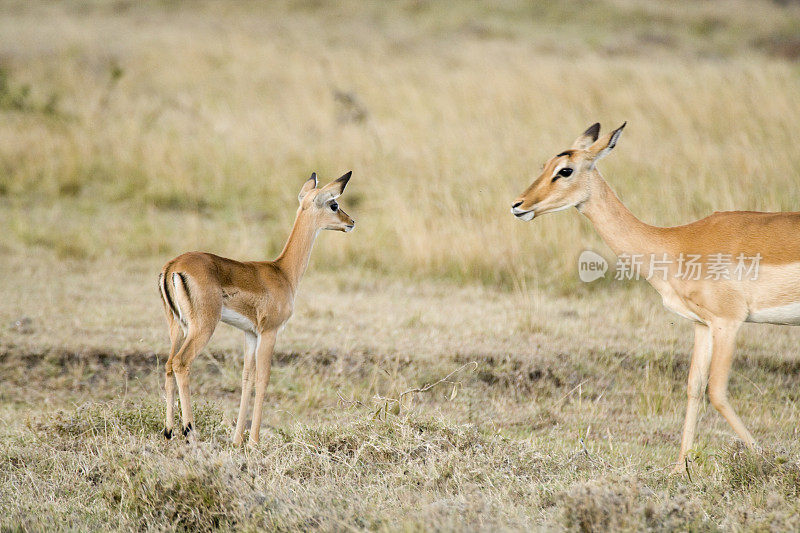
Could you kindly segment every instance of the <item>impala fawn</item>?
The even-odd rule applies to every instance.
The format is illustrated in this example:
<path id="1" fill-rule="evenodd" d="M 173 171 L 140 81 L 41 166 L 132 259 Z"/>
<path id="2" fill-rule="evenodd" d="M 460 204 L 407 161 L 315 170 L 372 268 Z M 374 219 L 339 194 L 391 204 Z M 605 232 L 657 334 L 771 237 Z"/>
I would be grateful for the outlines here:
<path id="1" fill-rule="evenodd" d="M 183 436 L 189 436 L 194 424 L 190 399 L 189 372 L 193 361 L 210 339 L 218 323 L 222 321 L 244 331 L 245 347 L 241 400 L 233 441 L 237 446 L 242 442 L 247 408 L 255 381 L 255 397 L 249 443 L 258 443 L 265 392 L 269 380 L 273 350 L 279 329 L 291 316 L 299 282 L 307 267 L 312 246 L 320 230 L 352 231 L 355 221 L 337 205 L 336 200 L 343 192 L 351 176 L 350 172 L 321 188 L 317 188 L 317 178 L 315 173 L 303 184 L 298 197 L 299 206 L 293 227 L 282 252 L 275 261 L 241 262 L 202 252 L 188 252 L 166 263 L 159 277 L 159 287 L 169 328 L 171 347 L 165 367 L 166 421 L 164 436 L 169 440 L 172 436 L 175 381 L 179 391 Z"/>

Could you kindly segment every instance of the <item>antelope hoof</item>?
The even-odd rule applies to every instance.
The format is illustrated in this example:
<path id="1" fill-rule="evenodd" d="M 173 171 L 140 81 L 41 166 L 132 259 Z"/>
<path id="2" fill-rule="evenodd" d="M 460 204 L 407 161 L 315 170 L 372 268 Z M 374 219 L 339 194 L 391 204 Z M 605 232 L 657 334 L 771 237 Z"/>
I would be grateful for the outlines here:
<path id="1" fill-rule="evenodd" d="M 173 433 L 172 429 L 170 429 L 164 428 L 163 433 L 164 438 L 169 441 L 170 440 L 172 439 L 172 433 Z"/>
<path id="2" fill-rule="evenodd" d="M 189 443 L 194 440 L 194 429 L 192 423 L 190 423 L 182 429 L 182 433 L 187 443 Z"/>

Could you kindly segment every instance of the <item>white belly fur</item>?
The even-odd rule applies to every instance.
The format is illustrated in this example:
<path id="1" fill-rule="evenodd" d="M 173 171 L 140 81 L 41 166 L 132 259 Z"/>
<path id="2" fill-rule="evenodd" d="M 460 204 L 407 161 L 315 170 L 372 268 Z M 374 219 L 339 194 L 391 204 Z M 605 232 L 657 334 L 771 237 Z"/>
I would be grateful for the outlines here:
<path id="1" fill-rule="evenodd" d="M 228 308 L 223 306 L 221 314 L 221 321 L 242 330 L 255 333 L 255 328 L 253 323 L 246 317 Z"/>
<path id="2" fill-rule="evenodd" d="M 777 324 L 782 325 L 800 325 L 800 302 L 794 303 L 782 306 L 751 311 L 747 318 L 748 322 Z"/>

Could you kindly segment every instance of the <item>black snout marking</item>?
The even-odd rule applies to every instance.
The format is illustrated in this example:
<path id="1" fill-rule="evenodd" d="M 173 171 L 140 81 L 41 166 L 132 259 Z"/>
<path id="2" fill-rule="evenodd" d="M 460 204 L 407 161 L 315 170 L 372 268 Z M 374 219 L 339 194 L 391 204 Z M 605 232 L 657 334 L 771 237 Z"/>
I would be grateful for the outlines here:
<path id="1" fill-rule="evenodd" d="M 521 201 L 514 203 L 512 206 L 512 208 L 516 208 L 522 205 L 523 201 Z"/>

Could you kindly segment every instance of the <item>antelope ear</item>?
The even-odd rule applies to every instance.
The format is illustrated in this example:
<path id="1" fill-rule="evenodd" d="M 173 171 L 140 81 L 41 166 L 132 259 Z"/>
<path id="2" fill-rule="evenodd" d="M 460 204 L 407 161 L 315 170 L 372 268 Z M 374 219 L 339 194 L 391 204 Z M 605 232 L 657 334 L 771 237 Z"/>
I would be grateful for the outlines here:
<path id="1" fill-rule="evenodd" d="M 627 123 L 626 121 L 618 128 L 592 144 L 587 150 L 587 151 L 594 156 L 591 164 L 594 168 L 595 163 L 607 155 L 615 146 L 621 134 Z"/>
<path id="2" fill-rule="evenodd" d="M 309 192 L 317 187 L 317 176 L 315 172 L 313 172 L 309 179 L 305 181 L 299 193 L 298 197 L 298 201 L 302 202 L 303 199 Z"/>
<path id="3" fill-rule="evenodd" d="M 599 123 L 595 123 L 588 128 L 584 133 L 575 140 L 572 146 L 572 149 L 582 150 L 586 149 L 594 143 L 598 138 L 601 127 Z"/>
<path id="4" fill-rule="evenodd" d="M 338 198 L 343 192 L 352 175 L 352 171 L 348 171 L 346 174 L 323 187 L 315 199 L 315 202 L 320 206 L 331 200 Z"/>

